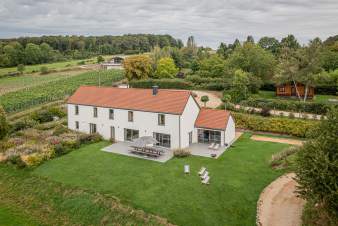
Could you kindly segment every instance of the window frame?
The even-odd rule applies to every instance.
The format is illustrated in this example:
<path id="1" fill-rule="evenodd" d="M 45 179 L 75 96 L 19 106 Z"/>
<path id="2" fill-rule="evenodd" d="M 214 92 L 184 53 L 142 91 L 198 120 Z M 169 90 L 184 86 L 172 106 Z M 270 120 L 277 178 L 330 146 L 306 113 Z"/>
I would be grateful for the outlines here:
<path id="1" fill-rule="evenodd" d="M 278 87 L 278 91 L 281 93 L 285 93 L 285 87 L 283 85 L 282 87 Z"/>
<path id="2" fill-rule="evenodd" d="M 91 134 L 97 133 L 97 125 L 94 123 L 89 123 L 90 129 L 89 133 L 90 131 L 90 135 Z"/>
<path id="3" fill-rule="evenodd" d="M 158 125 L 163 126 L 165 126 L 165 114 L 158 114 Z"/>
<path id="4" fill-rule="evenodd" d="M 75 105 L 75 115 L 79 115 L 79 106 L 77 105 Z"/>
<path id="5" fill-rule="evenodd" d="M 78 130 L 79 130 L 79 121 L 75 121 L 75 129 Z"/>
<path id="6" fill-rule="evenodd" d="M 134 112 L 132 111 L 128 111 L 128 122 L 133 122 L 134 120 L 134 113 L 133 115 Z"/>
<path id="7" fill-rule="evenodd" d="M 93 117 L 96 118 L 98 117 L 98 111 L 97 107 L 93 107 Z"/>
<path id="8" fill-rule="evenodd" d="M 114 120 L 114 109 L 109 109 L 109 118 L 110 120 Z"/>

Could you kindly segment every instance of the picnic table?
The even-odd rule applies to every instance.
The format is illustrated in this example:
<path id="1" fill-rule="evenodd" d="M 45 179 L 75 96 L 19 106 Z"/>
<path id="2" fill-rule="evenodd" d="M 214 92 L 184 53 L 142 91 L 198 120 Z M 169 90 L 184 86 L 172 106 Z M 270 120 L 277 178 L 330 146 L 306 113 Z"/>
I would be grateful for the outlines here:
<path id="1" fill-rule="evenodd" d="M 135 146 L 131 146 L 129 147 L 134 148 L 131 151 L 131 152 L 141 154 L 147 155 L 148 156 L 157 157 L 161 156 L 164 152 L 164 150 L 160 148 L 156 147 L 141 147 Z"/>

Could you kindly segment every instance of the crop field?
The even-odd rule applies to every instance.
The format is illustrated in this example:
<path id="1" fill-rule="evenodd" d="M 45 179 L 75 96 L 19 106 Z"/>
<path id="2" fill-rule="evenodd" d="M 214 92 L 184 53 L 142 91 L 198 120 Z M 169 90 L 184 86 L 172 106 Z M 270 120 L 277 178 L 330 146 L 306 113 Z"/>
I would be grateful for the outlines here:
<path id="1" fill-rule="evenodd" d="M 80 60 L 71 60 L 59 62 L 57 62 L 45 64 L 29 65 L 25 66 L 25 70 L 24 73 L 31 73 L 38 72 L 42 66 L 46 66 L 49 70 L 56 70 L 60 69 L 73 67 L 79 65 L 79 63 L 83 61 L 87 64 L 94 64 L 97 62 L 96 57 L 94 57 L 92 58 Z M 7 74 L 8 73 L 17 71 L 17 67 L 10 67 L 8 68 L 0 68 L 0 78 Z M 106 59 L 112 56 L 102 56 Z"/>
<path id="2" fill-rule="evenodd" d="M 81 85 L 98 85 L 100 80 L 101 85 L 110 85 L 114 82 L 123 79 L 123 72 L 120 70 L 110 70 L 106 71 L 96 71 L 83 73 L 79 75 L 64 78 L 64 79 L 53 80 L 49 82 L 39 85 L 32 87 L 27 88 L 13 92 L 10 92 L 0 96 L 0 103 L 4 108 L 7 113 L 9 113 L 24 110 L 36 105 L 58 100 L 62 99 L 71 94 Z"/>

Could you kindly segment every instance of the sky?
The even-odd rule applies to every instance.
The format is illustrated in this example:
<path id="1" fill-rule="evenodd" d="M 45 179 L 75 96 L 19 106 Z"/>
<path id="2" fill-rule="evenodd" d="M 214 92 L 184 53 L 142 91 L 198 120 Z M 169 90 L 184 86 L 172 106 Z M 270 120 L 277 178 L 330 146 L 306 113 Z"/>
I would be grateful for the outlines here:
<path id="1" fill-rule="evenodd" d="M 338 34 L 338 0 L 230 0 L 125 0 L 0 0 L 0 38 L 6 38 L 24 36 L 59 35 L 117 35 L 133 33 L 169 34 L 186 42 L 188 36 L 193 35 L 198 45 L 208 46 L 215 48 L 222 42 L 231 43 L 237 38 L 243 41 L 248 35 L 252 35 L 256 41 L 263 36 L 272 36 L 280 39 L 288 34 L 294 34 L 301 43 L 306 43 L 315 37 L 323 39 Z"/>

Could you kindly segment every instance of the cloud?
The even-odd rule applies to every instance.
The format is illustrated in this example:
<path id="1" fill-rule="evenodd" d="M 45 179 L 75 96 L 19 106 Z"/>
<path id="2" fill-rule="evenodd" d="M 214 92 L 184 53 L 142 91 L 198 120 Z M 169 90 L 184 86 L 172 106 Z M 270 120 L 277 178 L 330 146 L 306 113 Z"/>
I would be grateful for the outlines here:
<path id="1" fill-rule="evenodd" d="M 157 0 L 130 0 L 124 1 L 108 0 L 3 0 L 0 3 L 0 37 L 32 36 L 57 34 L 70 35 L 74 34 L 81 35 L 102 35 L 106 34 L 117 35 L 128 33 L 144 33 L 169 34 L 184 40 L 190 35 L 194 35 L 198 44 L 217 47 L 221 41 L 231 43 L 237 38 L 243 40 L 248 35 L 252 35 L 256 40 L 263 36 L 272 36 L 280 38 L 292 33 L 303 43 L 317 36 L 323 39 L 337 34 L 338 22 L 338 0 L 332 0 L 255 0 L 175 0 L 171 1 Z"/>

